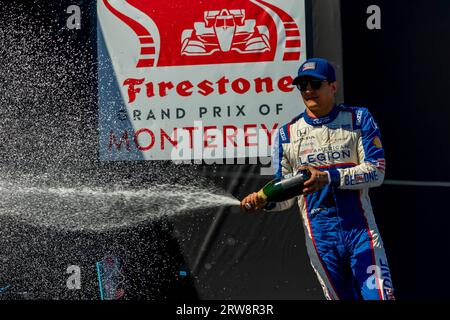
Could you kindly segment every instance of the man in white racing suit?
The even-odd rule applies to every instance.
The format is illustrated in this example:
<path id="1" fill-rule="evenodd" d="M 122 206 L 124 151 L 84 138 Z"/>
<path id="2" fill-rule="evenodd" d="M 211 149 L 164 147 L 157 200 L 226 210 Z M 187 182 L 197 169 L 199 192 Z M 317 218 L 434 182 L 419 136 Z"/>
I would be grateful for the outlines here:
<path id="1" fill-rule="evenodd" d="M 307 249 L 313 267 L 328 299 L 356 299 L 381 300 L 394 299 L 391 277 L 382 241 L 373 214 L 368 192 L 369 188 L 381 185 L 384 179 L 385 165 L 384 153 L 379 129 L 373 117 L 366 108 L 349 106 L 344 104 L 336 105 L 334 97 L 337 87 L 335 72 L 333 66 L 325 59 L 313 58 L 302 64 L 293 83 L 300 91 L 306 107 L 306 111 L 280 128 L 274 144 L 273 162 L 277 178 L 295 174 L 300 170 L 306 168 L 311 171 L 311 178 L 305 182 L 302 195 L 280 203 L 268 203 L 257 193 L 253 193 L 242 200 L 241 207 L 247 211 L 262 209 L 269 211 L 280 211 L 290 208 L 297 199 L 304 225 Z"/>

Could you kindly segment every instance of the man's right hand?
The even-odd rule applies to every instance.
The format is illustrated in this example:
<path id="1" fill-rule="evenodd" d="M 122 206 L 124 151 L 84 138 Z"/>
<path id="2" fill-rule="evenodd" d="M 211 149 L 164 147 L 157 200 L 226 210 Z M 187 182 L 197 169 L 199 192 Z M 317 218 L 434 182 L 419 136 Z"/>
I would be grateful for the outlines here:
<path id="1" fill-rule="evenodd" d="M 260 196 L 257 192 L 254 192 L 246 197 L 242 200 L 240 205 L 241 209 L 247 212 L 254 212 L 259 209 L 262 209 L 266 204 L 266 203 L 265 199 Z"/>

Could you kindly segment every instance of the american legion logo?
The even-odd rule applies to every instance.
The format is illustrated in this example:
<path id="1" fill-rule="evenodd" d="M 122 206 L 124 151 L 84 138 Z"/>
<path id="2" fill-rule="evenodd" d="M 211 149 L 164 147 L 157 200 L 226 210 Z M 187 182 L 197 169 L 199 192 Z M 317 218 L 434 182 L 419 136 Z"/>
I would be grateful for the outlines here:
<path id="1" fill-rule="evenodd" d="M 305 0 L 236 0 L 232 1 L 214 0 L 168 0 L 162 1 L 140 0 L 97 0 L 98 33 L 100 154 L 103 160 L 173 160 L 179 157 L 185 159 L 213 159 L 269 156 L 274 137 L 279 127 L 303 110 L 299 96 L 291 84 L 299 65 L 306 59 Z"/>

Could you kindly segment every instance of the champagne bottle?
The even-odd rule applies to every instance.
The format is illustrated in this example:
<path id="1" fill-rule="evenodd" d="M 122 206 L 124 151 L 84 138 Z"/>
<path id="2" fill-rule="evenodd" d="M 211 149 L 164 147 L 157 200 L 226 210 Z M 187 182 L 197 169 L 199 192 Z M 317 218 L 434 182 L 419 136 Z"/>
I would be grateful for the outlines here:
<path id="1" fill-rule="evenodd" d="M 297 174 L 289 178 L 284 179 L 280 178 L 275 179 L 267 183 L 258 193 L 258 194 L 266 203 L 271 202 L 281 202 L 302 194 L 303 186 L 304 182 L 310 179 L 311 175 L 310 170 L 299 170 Z M 252 205 L 248 204 L 246 206 L 249 210 Z"/>

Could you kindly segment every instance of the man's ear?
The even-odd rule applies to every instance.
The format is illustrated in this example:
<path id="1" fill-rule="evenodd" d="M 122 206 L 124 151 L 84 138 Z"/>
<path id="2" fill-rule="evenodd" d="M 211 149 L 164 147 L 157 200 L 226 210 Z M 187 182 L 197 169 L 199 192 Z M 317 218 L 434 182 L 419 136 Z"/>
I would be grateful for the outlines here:
<path id="1" fill-rule="evenodd" d="M 334 82 L 333 82 L 330 84 L 331 88 L 332 86 L 333 92 L 335 95 L 338 89 L 338 82 L 336 81 Z"/>

